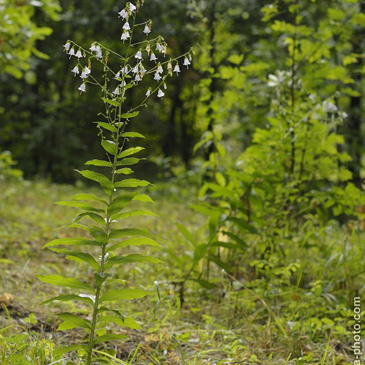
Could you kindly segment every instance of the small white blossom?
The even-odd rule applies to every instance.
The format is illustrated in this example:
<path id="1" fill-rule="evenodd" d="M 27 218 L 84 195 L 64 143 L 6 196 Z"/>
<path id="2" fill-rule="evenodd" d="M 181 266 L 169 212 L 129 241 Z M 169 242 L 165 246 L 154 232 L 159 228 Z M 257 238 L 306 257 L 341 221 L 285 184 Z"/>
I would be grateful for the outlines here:
<path id="1" fill-rule="evenodd" d="M 131 30 L 130 26 L 128 21 L 124 24 L 123 29 L 128 31 Z"/>
<path id="2" fill-rule="evenodd" d="M 189 61 L 192 61 L 192 57 L 190 53 L 188 56 Z"/>
<path id="3" fill-rule="evenodd" d="M 189 66 L 191 63 L 187 57 L 185 57 L 183 65 L 186 66 L 187 66 L 188 69 L 189 67 Z"/>
<path id="4" fill-rule="evenodd" d="M 69 57 L 70 55 L 69 59 L 70 58 L 75 55 L 75 52 L 74 48 L 71 48 L 70 52 L 69 50 Z"/>
<path id="5" fill-rule="evenodd" d="M 155 61 L 156 62 L 158 60 L 154 53 L 152 51 L 150 58 L 151 61 Z"/>
<path id="6" fill-rule="evenodd" d="M 64 47 L 64 51 L 68 52 L 71 46 L 72 45 L 68 42 L 62 47 Z"/>
<path id="7" fill-rule="evenodd" d="M 130 36 L 129 31 L 124 31 L 122 34 L 121 39 L 123 42 L 124 44 L 124 41 L 130 38 Z"/>
<path id="8" fill-rule="evenodd" d="M 158 91 L 157 97 L 162 98 L 165 94 L 160 88 Z"/>
<path id="9" fill-rule="evenodd" d="M 78 66 L 75 66 L 72 70 L 71 72 L 75 74 L 73 75 L 76 76 L 76 74 L 79 74 L 79 70 Z"/>
<path id="10" fill-rule="evenodd" d="M 101 59 L 102 59 L 102 54 L 101 50 L 99 50 L 96 55 L 96 58 Z"/>
<path id="11" fill-rule="evenodd" d="M 163 73 L 163 69 L 160 63 L 157 68 L 157 72 L 162 73 Z"/>
<path id="12" fill-rule="evenodd" d="M 128 66 L 124 66 L 126 67 L 122 68 L 121 72 L 123 73 L 121 74 L 126 74 L 127 75 L 129 73 Z"/>
<path id="13" fill-rule="evenodd" d="M 80 76 L 81 79 L 83 80 L 87 78 L 88 77 L 88 73 L 87 75 L 86 72 L 83 71 Z"/>
<path id="14" fill-rule="evenodd" d="M 79 91 L 80 89 L 80 95 L 81 93 L 86 91 L 86 84 L 84 83 L 82 84 L 81 85 L 78 89 Z"/>
<path id="15" fill-rule="evenodd" d="M 87 67 L 86 68 L 85 66 L 84 71 L 86 74 L 86 75 L 90 75 L 91 74 L 91 70 Z"/>
<path id="16" fill-rule="evenodd" d="M 160 43 L 157 43 L 156 46 L 156 50 L 160 52 L 162 51 L 163 47 Z"/>
<path id="17" fill-rule="evenodd" d="M 141 81 L 141 77 L 139 73 L 137 73 L 135 77 L 135 81 L 137 82 Z"/>
<path id="18" fill-rule="evenodd" d="M 133 74 L 135 74 L 139 72 L 139 64 L 137 64 L 132 70 Z"/>
<path id="19" fill-rule="evenodd" d="M 122 10 L 117 14 L 119 14 L 119 18 L 121 17 L 123 19 L 127 19 L 128 17 L 128 12 L 124 9 Z"/>
<path id="20" fill-rule="evenodd" d="M 138 51 L 135 56 L 136 59 L 141 60 L 143 59 L 142 54 L 142 52 L 140 51 Z"/>
<path id="21" fill-rule="evenodd" d="M 101 49 L 99 45 L 96 45 L 95 50 L 96 54 L 97 53 L 101 52 Z"/>
<path id="22" fill-rule="evenodd" d="M 338 109 L 336 105 L 333 103 L 326 100 L 325 100 L 322 105 L 323 106 L 323 110 L 328 113 L 333 113 L 337 112 Z"/>
<path id="23" fill-rule="evenodd" d="M 342 118 L 344 118 L 344 119 L 348 117 L 348 114 L 346 112 L 342 112 L 341 116 L 342 114 Z"/>
<path id="24" fill-rule="evenodd" d="M 151 89 L 149 88 L 146 93 L 146 97 L 149 97 L 151 94 Z"/>
<path id="25" fill-rule="evenodd" d="M 79 59 L 83 57 L 83 56 L 80 50 L 78 50 L 75 56 Z"/>
<path id="26" fill-rule="evenodd" d="M 177 75 L 181 72 L 179 64 L 177 63 L 174 68 L 174 71 Z"/>
<path id="27" fill-rule="evenodd" d="M 151 31 L 150 27 L 146 24 L 144 29 L 143 32 L 144 33 L 147 35 L 150 33 L 151 33 Z"/>
<path id="28" fill-rule="evenodd" d="M 131 3 L 129 3 L 129 9 L 132 13 L 133 12 L 136 10 L 136 6 Z"/>
<path id="29" fill-rule="evenodd" d="M 126 86 L 126 82 L 124 81 L 122 81 L 119 86 L 122 88 Z"/>
<path id="30" fill-rule="evenodd" d="M 114 91 L 113 90 L 113 95 L 116 96 L 118 96 L 120 93 L 119 87 L 116 87 Z"/>
<path id="31" fill-rule="evenodd" d="M 90 48 L 89 48 L 91 52 L 95 52 L 96 51 L 96 47 L 95 44 L 92 44 Z"/>
<path id="32" fill-rule="evenodd" d="M 165 82 L 163 85 L 163 86 L 165 90 L 167 90 L 167 86 Z"/>
<path id="33" fill-rule="evenodd" d="M 161 76 L 159 72 L 157 70 L 154 76 L 154 80 L 159 81 L 161 80 Z"/>
<path id="34" fill-rule="evenodd" d="M 120 77 L 120 71 L 118 71 L 115 76 L 114 79 L 119 79 Z"/>

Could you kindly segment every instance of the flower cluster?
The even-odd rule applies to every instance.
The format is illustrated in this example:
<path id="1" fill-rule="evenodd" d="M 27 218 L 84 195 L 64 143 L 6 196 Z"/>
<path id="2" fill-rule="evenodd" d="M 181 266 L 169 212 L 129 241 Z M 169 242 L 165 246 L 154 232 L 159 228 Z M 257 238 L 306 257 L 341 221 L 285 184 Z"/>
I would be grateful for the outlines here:
<path id="1" fill-rule="evenodd" d="M 125 7 L 118 13 L 118 17 L 123 20 L 121 40 L 124 42 L 128 40 L 128 48 L 125 57 L 119 54 L 106 48 L 99 43 L 94 42 L 88 50 L 83 49 L 71 41 L 68 41 L 64 46 L 65 51 L 70 57 L 77 57 L 78 63 L 71 71 L 75 77 L 78 76 L 82 79 L 82 83 L 78 88 L 81 94 L 86 91 L 86 83 L 90 83 L 102 87 L 107 93 L 108 97 L 114 100 L 124 98 L 126 91 L 141 82 L 145 76 L 151 74 L 154 80 L 158 83 L 158 87 L 148 89 L 145 95 L 148 99 L 153 93 L 157 93 L 157 97 L 162 98 L 165 94 L 162 89 L 166 90 L 167 88 L 165 81 L 168 76 L 178 75 L 181 72 L 179 60 L 183 59 L 182 65 L 188 68 L 191 64 L 192 58 L 192 50 L 174 59 L 165 60 L 158 57 L 166 58 L 167 52 L 167 44 L 161 36 L 133 44 L 132 41 L 133 34 L 137 27 L 143 27 L 143 33 L 147 38 L 152 30 L 152 20 L 137 25 L 135 21 L 138 10 L 141 5 L 138 0 L 136 5 L 128 1 Z M 113 91 L 106 90 L 91 74 L 91 64 L 93 59 L 102 63 L 104 66 L 104 71 L 113 75 L 110 79 L 119 83 L 112 88 Z M 115 72 L 108 67 L 108 56 L 111 54 L 116 55 L 122 63 L 119 70 Z M 88 65 L 84 67 L 81 63 L 81 58 L 88 58 Z M 134 50 L 130 56 L 129 52 L 132 50 Z M 147 64 L 151 61 L 152 65 Z"/>

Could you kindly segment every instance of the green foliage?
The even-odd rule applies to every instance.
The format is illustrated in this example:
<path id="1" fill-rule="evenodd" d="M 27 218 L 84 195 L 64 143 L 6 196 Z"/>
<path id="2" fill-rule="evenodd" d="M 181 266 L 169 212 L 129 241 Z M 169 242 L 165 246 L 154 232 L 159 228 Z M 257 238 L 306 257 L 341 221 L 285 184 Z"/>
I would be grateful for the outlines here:
<path id="1" fill-rule="evenodd" d="M 16 163 L 12 158 L 12 154 L 8 151 L 1 152 L 0 150 L 0 180 L 20 180 L 23 174 L 22 171 L 21 171 L 12 167 L 16 165 Z"/>

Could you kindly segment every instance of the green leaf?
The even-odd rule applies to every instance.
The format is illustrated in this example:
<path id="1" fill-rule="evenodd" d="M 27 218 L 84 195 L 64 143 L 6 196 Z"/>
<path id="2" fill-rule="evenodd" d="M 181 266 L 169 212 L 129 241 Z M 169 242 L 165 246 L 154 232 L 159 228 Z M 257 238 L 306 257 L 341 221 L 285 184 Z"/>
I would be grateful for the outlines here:
<path id="1" fill-rule="evenodd" d="M 144 187 L 150 185 L 150 183 L 149 182 L 145 180 L 133 179 L 124 179 L 124 180 L 117 182 L 113 185 L 117 188 L 129 188 Z"/>
<path id="2" fill-rule="evenodd" d="M 94 293 L 94 288 L 89 285 L 78 280 L 73 278 L 67 278 L 60 275 L 36 275 L 41 281 L 54 285 L 62 286 L 74 289 L 80 290 L 84 290 L 89 292 Z"/>
<path id="3" fill-rule="evenodd" d="M 124 194 L 120 195 L 114 199 L 110 205 L 107 210 L 108 213 L 111 218 L 114 218 L 114 214 L 118 213 L 119 212 L 127 206 L 130 201 L 134 198 L 135 194 L 136 193 L 132 193 L 130 194 Z"/>
<path id="4" fill-rule="evenodd" d="M 156 204 L 155 203 L 148 195 L 144 194 L 140 194 L 136 195 L 132 200 L 145 202 Z"/>
<path id="5" fill-rule="evenodd" d="M 133 173 L 134 171 L 132 169 L 128 168 L 121 168 L 123 169 L 116 170 L 115 173 L 117 174 L 121 174 L 128 175 Z"/>
<path id="6" fill-rule="evenodd" d="M 90 234 L 94 237 L 96 241 L 102 245 L 105 245 L 108 241 L 108 236 L 103 229 L 102 229 L 98 227 L 94 226 L 89 229 Z"/>
<path id="7" fill-rule="evenodd" d="M 70 345 L 68 346 L 60 347 L 54 350 L 54 355 L 59 356 L 61 356 L 69 352 L 70 352 L 83 349 L 84 350 L 86 350 L 84 346 L 82 345 Z"/>
<path id="8" fill-rule="evenodd" d="M 54 301 L 59 301 L 63 302 L 72 301 L 80 301 L 86 304 L 90 304 L 92 307 L 94 304 L 94 303 L 92 299 L 88 297 L 82 297 L 78 295 L 74 294 L 69 294 L 71 295 L 61 295 L 54 297 L 42 302 L 41 305 L 44 305 L 50 303 Z"/>
<path id="9" fill-rule="evenodd" d="M 101 246 L 96 242 L 88 239 L 82 238 L 64 238 L 62 239 L 56 239 L 51 241 L 45 245 L 44 244 L 43 248 L 60 245 L 64 245 L 83 246 Z"/>
<path id="10" fill-rule="evenodd" d="M 147 210 L 131 210 L 133 211 L 128 211 L 117 214 L 113 216 L 113 219 L 123 219 L 135 216 L 159 216 L 159 215 L 151 211 Z"/>
<path id="11" fill-rule="evenodd" d="M 113 106 L 118 107 L 120 105 L 117 101 L 102 97 L 101 99 L 106 103 L 107 103 Z"/>
<path id="12" fill-rule="evenodd" d="M 246 231 L 247 231 L 253 234 L 257 234 L 258 233 L 257 229 L 242 219 L 233 217 L 227 219 L 237 224 L 241 230 Z"/>
<path id="13" fill-rule="evenodd" d="M 191 279 L 189 280 L 194 281 L 196 282 L 203 287 L 207 289 L 214 289 L 216 286 L 216 284 L 210 282 L 202 279 Z"/>
<path id="14" fill-rule="evenodd" d="M 161 247 L 159 243 L 149 238 L 131 238 L 133 239 L 128 239 L 120 242 L 112 246 L 107 248 L 107 252 L 110 252 L 118 248 L 120 248 L 130 246 L 138 246 L 145 245 Z"/>
<path id="15" fill-rule="evenodd" d="M 102 140 L 101 143 L 102 147 L 110 154 L 112 155 L 116 155 L 118 152 L 118 148 L 115 142 L 108 140 Z"/>
<path id="16" fill-rule="evenodd" d="M 121 134 L 121 137 L 126 138 L 145 138 L 142 134 L 135 132 L 125 132 Z"/>
<path id="17" fill-rule="evenodd" d="M 78 194 L 73 196 L 71 199 L 75 200 L 79 200 L 94 201 L 107 205 L 108 205 L 107 201 L 103 200 L 104 199 L 99 198 L 92 194 L 86 194 L 82 193 L 84 194 Z"/>
<path id="18" fill-rule="evenodd" d="M 127 149 L 121 152 L 118 156 L 118 158 L 122 158 L 127 157 L 131 155 L 135 154 L 145 149 L 146 148 L 140 147 L 134 147 Z"/>
<path id="19" fill-rule="evenodd" d="M 176 224 L 176 225 L 178 229 L 188 241 L 190 241 L 194 246 L 196 245 L 196 241 L 190 232 L 184 226 L 179 223 Z"/>
<path id="20" fill-rule="evenodd" d="M 145 256 L 137 254 L 129 254 L 131 255 L 123 256 L 117 256 L 110 258 L 107 262 L 105 266 L 106 269 L 112 267 L 116 265 L 127 263 L 145 262 L 154 263 L 161 263 L 162 261 L 156 258 L 148 256 Z"/>
<path id="21" fill-rule="evenodd" d="M 89 254 L 75 251 L 70 251 L 62 250 L 63 252 L 61 253 L 67 254 L 66 259 L 76 259 L 76 261 L 81 261 L 86 263 L 90 265 L 94 270 L 99 271 L 100 271 L 100 266 L 98 262 Z"/>
<path id="22" fill-rule="evenodd" d="M 139 115 L 139 111 L 135 111 L 135 112 L 126 113 L 121 115 L 121 119 L 122 118 L 126 119 L 133 118 Z"/>
<path id="23" fill-rule="evenodd" d="M 111 132 L 117 133 L 118 131 L 118 129 L 114 126 L 108 123 L 102 122 L 95 122 L 96 124 L 105 129 L 110 131 Z"/>
<path id="24" fill-rule="evenodd" d="M 138 158 L 132 157 L 130 158 L 125 158 L 118 162 L 117 165 L 118 166 L 124 165 L 125 166 L 129 166 L 136 165 L 139 161 L 143 160 Z"/>
<path id="25" fill-rule="evenodd" d="M 105 226 L 106 223 L 103 217 L 97 214 L 89 212 L 88 212 L 78 215 L 75 219 L 74 217 L 73 222 L 77 222 L 78 221 L 84 217 L 88 217 L 90 218 L 100 225 Z"/>
<path id="26" fill-rule="evenodd" d="M 94 159 L 95 160 L 90 160 L 85 163 L 85 165 L 91 165 L 101 167 L 112 167 L 112 164 L 110 162 L 102 160 Z"/>
<path id="27" fill-rule="evenodd" d="M 131 318 L 122 318 L 115 316 L 111 315 L 107 315 L 105 316 L 99 316 L 98 319 L 97 323 L 100 324 L 98 323 L 112 322 L 120 326 L 124 326 L 133 329 L 140 329 L 143 327 L 133 319 Z"/>
<path id="28" fill-rule="evenodd" d="M 58 201 L 60 202 L 56 202 L 55 204 L 63 206 L 67 206 L 81 209 L 86 210 L 93 212 L 105 212 L 103 211 L 105 210 L 96 208 L 86 203 L 77 201 Z"/>
<path id="29" fill-rule="evenodd" d="M 112 230 L 109 235 L 110 240 L 124 237 L 133 236 L 137 236 L 153 238 L 154 237 L 148 230 L 135 228 L 123 228 L 125 229 Z"/>
<path id="30" fill-rule="evenodd" d="M 89 320 L 82 318 L 81 318 L 70 313 L 62 313 L 56 315 L 61 318 L 63 321 L 59 326 L 57 329 L 59 331 L 71 329 L 80 327 L 82 328 L 91 329 L 91 324 Z"/>
<path id="31" fill-rule="evenodd" d="M 144 290 L 140 289 L 123 289 L 121 290 L 112 290 L 105 294 L 100 298 L 100 302 L 119 300 L 129 300 L 141 298 L 151 294 L 151 292 L 149 291 Z"/>
<path id="32" fill-rule="evenodd" d="M 126 335 L 114 334 L 104 334 L 106 335 L 99 336 L 94 339 L 93 344 L 97 344 L 109 341 L 113 341 L 122 340 L 128 337 Z"/>
<path id="33" fill-rule="evenodd" d="M 114 187 L 110 180 L 103 175 L 89 170 L 81 170 L 83 171 L 75 170 L 78 172 L 84 177 L 97 182 L 100 184 L 106 194 L 110 195 L 113 191 Z"/>

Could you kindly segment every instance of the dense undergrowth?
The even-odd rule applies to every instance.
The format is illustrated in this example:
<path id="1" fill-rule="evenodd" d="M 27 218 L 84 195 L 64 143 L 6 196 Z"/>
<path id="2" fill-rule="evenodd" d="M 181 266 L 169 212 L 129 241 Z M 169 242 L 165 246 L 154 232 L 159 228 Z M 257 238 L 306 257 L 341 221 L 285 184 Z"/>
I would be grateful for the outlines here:
<path id="1" fill-rule="evenodd" d="M 285 244 L 285 263 L 295 263 L 285 271 L 275 270 L 264 276 L 259 267 L 243 267 L 236 277 L 213 265 L 211 269 L 218 285 L 213 289 L 206 289 L 193 281 L 187 281 L 183 295 L 184 304 L 180 310 L 180 285 L 191 262 L 193 251 L 175 225 L 177 221 L 194 231 L 204 222 L 204 217 L 186 208 L 188 203 L 195 203 L 190 185 L 174 182 L 176 189 L 171 189 L 171 184 L 161 184 L 150 193 L 158 202 L 155 209 L 161 216 L 160 220 L 154 217 L 137 218 L 140 224 L 162 237 L 168 244 L 154 253 L 165 263 L 152 266 L 142 265 L 138 269 L 131 264 L 127 272 L 116 273 L 120 278 L 137 287 L 156 291 L 154 295 L 137 303 L 131 302 L 125 310 L 144 325 L 140 329 L 119 329 L 120 333 L 128 333 L 128 340 L 103 346 L 99 350 L 116 356 L 122 363 L 130 361 L 140 364 L 234 364 L 349 364 L 352 358 L 353 297 L 362 293 L 364 280 L 364 234 L 355 229 L 356 223 L 341 226 L 335 221 L 330 222 L 323 234 L 313 235 L 306 246 Z M 91 280 L 83 264 L 74 264 L 41 248 L 50 239 L 64 237 L 64 231 L 56 229 L 73 216 L 66 207 L 54 206 L 53 202 L 74 194 L 75 187 L 37 182 L 22 182 L 14 184 L 1 183 L 0 219 L 1 223 L 0 238 L 1 266 L 1 310 L 0 357 L 3 364 L 51 364 L 62 358 L 54 355 L 53 351 L 61 345 L 73 344 L 83 337 L 82 330 L 74 330 L 68 333 L 55 331 L 59 322 L 50 306 L 39 306 L 43 300 L 61 292 L 37 280 L 34 274 L 47 274 L 51 272 L 72 276 L 81 270 L 86 281 Z M 86 306 L 59 303 L 59 309 L 87 314 Z M 77 363 L 76 358 L 68 360 Z"/>

